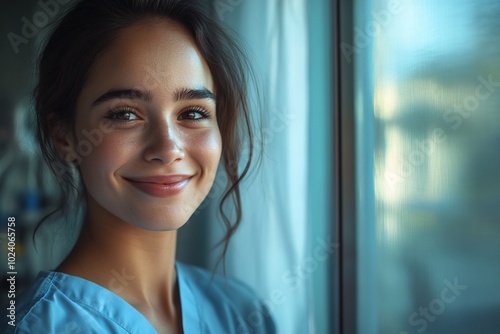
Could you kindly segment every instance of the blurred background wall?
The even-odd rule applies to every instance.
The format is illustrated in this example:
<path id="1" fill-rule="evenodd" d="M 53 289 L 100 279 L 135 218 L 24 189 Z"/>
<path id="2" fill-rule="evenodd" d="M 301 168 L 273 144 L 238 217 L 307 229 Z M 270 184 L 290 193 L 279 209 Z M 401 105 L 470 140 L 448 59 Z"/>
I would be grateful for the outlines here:
<path id="1" fill-rule="evenodd" d="M 53 208 L 59 195 L 56 182 L 44 165 L 35 142 L 35 129 L 32 114 L 32 105 L 31 96 L 35 81 L 34 76 L 36 53 L 41 40 L 43 28 L 49 26 L 50 18 L 59 12 L 47 12 L 34 1 L 18 1 L 0 5 L 0 130 L 0 237 L 2 244 L 2 258 L 1 262 L 2 274 L 2 287 L 6 287 L 5 277 L 7 270 L 7 218 L 11 216 L 16 218 L 16 268 L 19 274 L 16 281 L 19 292 L 41 270 L 53 268 L 72 245 L 74 234 L 68 233 L 62 226 L 67 226 L 70 231 L 72 222 L 60 225 L 61 221 L 50 224 L 51 228 L 40 230 L 37 250 L 32 243 L 33 231 L 39 220 Z M 61 241 L 53 242 L 49 235 L 54 236 L 60 233 Z M 2 301 L 6 300 L 7 295 L 1 294 Z"/>

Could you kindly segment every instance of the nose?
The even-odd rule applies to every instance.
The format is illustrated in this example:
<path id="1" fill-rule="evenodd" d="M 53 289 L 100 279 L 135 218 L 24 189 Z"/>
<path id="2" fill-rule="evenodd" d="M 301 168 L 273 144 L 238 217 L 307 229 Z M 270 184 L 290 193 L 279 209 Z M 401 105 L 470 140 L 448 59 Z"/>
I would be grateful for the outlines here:
<path id="1" fill-rule="evenodd" d="M 183 148 L 181 137 L 171 125 L 165 120 L 151 126 L 149 130 L 145 135 L 147 144 L 144 150 L 143 155 L 145 160 L 151 162 L 156 162 L 167 165 L 179 160 L 183 159 L 185 155 L 182 146 Z"/>

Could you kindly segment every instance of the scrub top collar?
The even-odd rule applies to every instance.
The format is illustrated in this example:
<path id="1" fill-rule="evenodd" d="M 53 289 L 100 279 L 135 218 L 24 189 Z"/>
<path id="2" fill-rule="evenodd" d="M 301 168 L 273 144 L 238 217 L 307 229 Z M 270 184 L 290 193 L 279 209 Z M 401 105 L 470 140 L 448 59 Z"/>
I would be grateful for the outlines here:
<path id="1" fill-rule="evenodd" d="M 44 284 L 52 284 L 53 279 L 59 281 L 61 286 L 72 286 L 73 288 L 65 291 L 66 296 L 75 302 L 86 306 L 94 310 L 126 330 L 133 333 L 156 333 L 155 329 L 149 322 L 145 316 L 122 298 L 113 292 L 97 284 L 85 279 L 59 272 L 49 271 L 44 271 L 39 274 L 48 278 Z M 201 332 L 201 324 L 198 307 L 193 292 L 186 279 L 182 266 L 176 262 L 175 265 L 181 305 L 182 325 L 184 333 L 197 333 Z M 137 316 L 129 316 L 134 313 Z M 39 291 L 45 291 L 44 288 Z"/>

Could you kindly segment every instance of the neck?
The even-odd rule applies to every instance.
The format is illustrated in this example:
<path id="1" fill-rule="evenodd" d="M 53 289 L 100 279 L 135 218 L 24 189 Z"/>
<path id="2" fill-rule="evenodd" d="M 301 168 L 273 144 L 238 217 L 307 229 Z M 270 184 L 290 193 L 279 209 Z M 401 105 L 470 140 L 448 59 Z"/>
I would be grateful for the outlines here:
<path id="1" fill-rule="evenodd" d="M 119 220 L 116 217 L 96 220 L 90 214 L 86 217 L 79 239 L 70 254 L 56 270 L 87 279 L 96 283 L 114 292 L 143 313 L 147 313 L 151 310 L 161 310 L 162 313 L 176 318 L 179 304 L 175 265 L 176 231 L 149 231 Z"/>

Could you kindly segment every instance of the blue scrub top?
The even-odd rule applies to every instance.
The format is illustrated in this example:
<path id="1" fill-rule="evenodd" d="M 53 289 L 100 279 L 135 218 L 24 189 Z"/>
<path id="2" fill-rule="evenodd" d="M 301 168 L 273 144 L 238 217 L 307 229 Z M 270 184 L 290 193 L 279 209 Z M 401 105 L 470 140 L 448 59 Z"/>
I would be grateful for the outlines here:
<path id="1" fill-rule="evenodd" d="M 143 315 L 119 296 L 107 289 L 88 280 L 58 272 L 44 271 L 39 273 L 35 281 L 16 301 L 16 327 L 7 325 L 5 319 L 2 321 L 3 333 L 55 333 L 59 334 L 116 333 L 148 334 L 157 332 Z M 176 262 L 177 276 L 181 301 L 183 330 L 187 334 L 205 333 L 224 334 L 251 333 L 275 333 L 276 331 L 270 314 L 251 289 L 239 281 L 210 273 L 204 269 Z"/>

